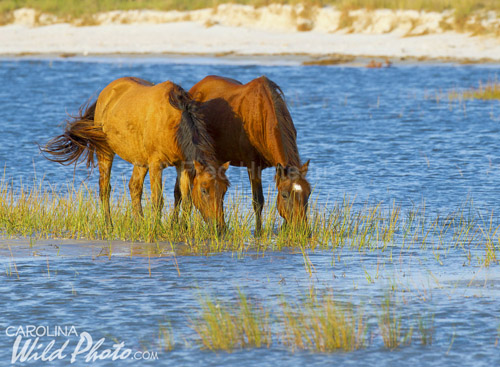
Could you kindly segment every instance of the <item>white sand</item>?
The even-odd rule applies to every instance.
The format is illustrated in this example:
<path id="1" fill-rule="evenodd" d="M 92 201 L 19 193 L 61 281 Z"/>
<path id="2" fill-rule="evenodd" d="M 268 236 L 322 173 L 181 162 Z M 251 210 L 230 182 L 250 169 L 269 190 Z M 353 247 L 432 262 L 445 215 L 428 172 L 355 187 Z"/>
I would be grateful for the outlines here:
<path id="1" fill-rule="evenodd" d="M 314 56 L 324 56 L 335 54 L 375 57 L 425 57 L 435 59 L 486 59 L 500 61 L 500 39 L 493 37 L 473 37 L 453 32 L 443 32 L 438 24 L 449 15 L 435 13 L 397 12 L 382 10 L 372 13 L 361 11 L 351 14 L 354 20 L 347 33 L 345 28 L 338 29 L 340 13 L 332 8 L 317 9 L 309 12 L 308 17 L 303 17 L 297 7 L 277 6 L 257 9 L 241 6 L 220 6 L 216 11 L 209 9 L 191 12 L 157 12 L 145 11 L 104 13 L 96 16 L 97 26 L 77 26 L 58 22 L 57 18 L 46 15 L 36 17 L 31 10 L 18 11 L 13 24 L 0 27 L 0 54 L 6 55 L 75 53 L 84 55 L 91 54 L 135 53 L 154 54 L 160 53 L 205 54 L 231 53 L 238 55 L 261 55 L 302 54 Z M 490 22 L 496 22 L 497 17 L 491 17 Z M 305 27 L 311 31 L 298 32 Z"/>

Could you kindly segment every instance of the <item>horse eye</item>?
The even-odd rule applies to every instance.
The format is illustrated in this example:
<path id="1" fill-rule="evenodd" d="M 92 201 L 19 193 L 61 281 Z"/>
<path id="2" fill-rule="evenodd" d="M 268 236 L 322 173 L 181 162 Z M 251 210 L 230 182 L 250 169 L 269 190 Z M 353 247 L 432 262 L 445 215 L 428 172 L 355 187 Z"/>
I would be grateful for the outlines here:
<path id="1" fill-rule="evenodd" d="M 208 190 L 205 188 L 201 188 L 201 193 L 204 195 L 208 195 Z"/>
<path id="2" fill-rule="evenodd" d="M 289 193 L 287 192 L 281 192 L 281 194 L 282 198 L 287 199 L 288 199 L 289 195 Z"/>

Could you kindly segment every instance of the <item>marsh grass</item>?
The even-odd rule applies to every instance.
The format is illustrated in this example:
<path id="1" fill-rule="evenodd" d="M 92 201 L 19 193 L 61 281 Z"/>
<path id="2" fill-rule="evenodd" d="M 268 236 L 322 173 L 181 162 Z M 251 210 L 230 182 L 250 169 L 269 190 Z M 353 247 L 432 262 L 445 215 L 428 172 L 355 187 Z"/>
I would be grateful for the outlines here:
<path id="1" fill-rule="evenodd" d="M 331 295 L 320 297 L 314 296 L 301 303 L 292 304 L 285 302 L 283 306 L 283 323 L 282 340 L 284 344 L 293 350 L 302 349 L 318 352 L 351 351 L 364 347 L 366 328 L 362 309 L 356 309 L 351 305 L 343 305 L 334 300 Z"/>
<path id="2" fill-rule="evenodd" d="M 490 266 L 492 264 L 498 263 L 497 253 L 500 248 L 500 238 L 497 234 L 500 228 L 500 226 L 494 224 L 494 213 L 492 212 L 490 216 L 489 220 L 485 220 L 483 216 L 480 216 L 480 223 L 478 226 L 482 236 L 483 245 L 485 249 L 483 264 L 486 266 Z"/>
<path id="3" fill-rule="evenodd" d="M 500 337 L 500 323 L 497 328 L 497 334 L 496 339 L 494 345 L 496 347 L 498 346 Z"/>
<path id="4" fill-rule="evenodd" d="M 267 348 L 283 346 L 293 352 L 300 350 L 318 353 L 352 352 L 366 347 L 376 339 L 367 339 L 366 335 L 373 335 L 374 328 L 378 328 L 378 332 L 382 337 L 383 344 L 389 351 L 412 343 L 413 329 L 417 328 L 421 346 L 431 346 L 434 341 L 434 315 L 426 314 L 403 318 L 404 311 L 397 302 L 395 292 L 389 292 L 381 303 L 368 308 L 369 313 L 365 315 L 365 307 L 346 302 L 341 302 L 329 291 L 320 295 L 315 288 L 310 288 L 308 294 L 298 301 L 291 301 L 285 297 L 281 297 L 280 308 L 268 308 L 260 303 L 247 297 L 241 290 L 233 302 L 224 302 L 212 297 L 201 297 L 199 301 L 201 310 L 197 318 L 191 321 L 191 327 L 196 333 L 197 343 L 204 349 L 231 352 L 236 349 L 249 348 Z M 378 324 L 368 322 L 374 314 L 377 318 Z"/>
<path id="5" fill-rule="evenodd" d="M 3 238 L 24 238 L 31 244 L 44 239 L 82 239 L 157 244 L 148 248 L 148 256 L 160 256 L 163 250 L 174 251 L 182 244 L 183 253 L 204 254 L 227 251 L 245 252 L 250 251 L 279 251 L 287 248 L 302 251 L 306 265 L 312 265 L 308 259 L 307 251 L 340 249 L 345 247 L 362 252 L 378 250 L 383 251 L 396 245 L 403 250 L 416 246 L 424 250 L 430 248 L 437 261 L 442 263 L 444 256 L 453 249 L 460 249 L 471 263 L 471 251 L 482 253 L 477 260 L 486 266 L 499 263 L 500 239 L 499 222 L 493 214 L 485 216 L 470 203 L 446 215 L 431 215 L 425 206 L 404 210 L 394 203 L 389 206 L 381 204 L 359 204 L 348 197 L 332 204 L 319 204 L 314 199 L 310 204 L 307 227 L 300 225 L 284 225 L 274 205 L 275 193 L 269 192 L 263 215 L 263 230 L 259 237 L 254 236 L 254 214 L 250 206 L 250 199 L 238 193 L 225 198 L 226 232 L 220 237 L 214 227 L 207 225 L 196 210 L 186 217 L 176 216 L 173 206 L 168 202 L 160 219 L 156 216 L 147 196 L 143 201 L 145 218 L 133 218 L 132 207 L 127 191 L 113 192 L 111 206 L 113 226 L 106 225 L 96 190 L 84 185 L 77 187 L 69 186 L 57 188 L 45 185 L 41 182 L 30 185 L 9 183 L 0 180 L 0 232 Z M 309 266 L 310 274 L 315 270 Z"/>
<path id="6" fill-rule="evenodd" d="M 381 311 L 378 316 L 378 321 L 379 331 L 384 343 L 385 347 L 392 350 L 404 345 L 410 345 L 413 332 L 413 326 L 407 327 L 401 316 L 397 305 L 394 300 L 392 295 L 387 295 L 381 305 Z"/>
<path id="7" fill-rule="evenodd" d="M 21 278 L 17 269 L 17 265 L 14 258 L 10 245 L 9 244 L 9 249 L 11 260 L 9 263 L 9 264 L 8 268 L 6 263 L 5 267 L 6 265 L 6 274 L 8 277 L 12 277 L 14 271 L 16 273 L 18 281 Z"/>
<path id="8" fill-rule="evenodd" d="M 161 323 L 159 327 L 158 339 L 158 343 L 160 347 L 163 351 L 169 351 L 173 350 L 175 344 L 173 330 L 169 322 L 165 324 Z"/>
<path id="9" fill-rule="evenodd" d="M 192 322 L 192 327 L 196 332 L 199 338 L 199 341 L 203 348 L 215 351 L 220 350 L 231 352 L 234 348 L 261 347 L 269 347 L 272 342 L 272 337 L 269 312 L 262 308 L 252 304 L 241 291 L 238 295 L 239 301 L 234 305 L 225 304 L 216 299 L 206 297 L 201 300 L 201 306 L 202 310 L 200 318 Z"/>
<path id="10" fill-rule="evenodd" d="M 418 321 L 418 330 L 417 328 L 420 338 L 421 344 L 424 345 L 432 345 L 434 340 L 434 316 L 430 317 L 419 316 Z"/>
<path id="11" fill-rule="evenodd" d="M 460 91 L 453 90 L 448 93 L 448 97 L 450 101 L 459 100 L 459 101 L 466 100 L 476 99 L 487 100 L 500 100 L 500 83 L 496 80 L 492 81 L 489 81 L 485 83 L 480 82 L 478 88 L 474 88 Z"/>

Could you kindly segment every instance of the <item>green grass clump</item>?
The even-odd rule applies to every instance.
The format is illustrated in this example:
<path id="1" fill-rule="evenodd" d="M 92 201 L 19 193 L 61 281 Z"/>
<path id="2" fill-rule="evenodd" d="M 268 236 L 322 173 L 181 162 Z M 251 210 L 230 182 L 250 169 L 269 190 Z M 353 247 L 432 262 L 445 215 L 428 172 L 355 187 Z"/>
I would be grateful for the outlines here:
<path id="1" fill-rule="evenodd" d="M 472 15 L 474 12 L 484 10 L 500 10 L 500 4 L 495 0 L 485 0 L 481 1 L 471 0 L 334 0 L 333 3 L 342 8 L 346 8 L 389 9 L 415 10 L 422 11 L 432 11 L 441 12 L 447 10 L 454 10 L 456 15 L 461 17 Z"/>
<path id="2" fill-rule="evenodd" d="M 341 305 L 330 296 L 320 297 L 313 296 L 309 299 L 301 304 L 296 304 L 292 306 L 285 302 L 283 308 L 284 322 L 283 331 L 283 342 L 293 350 L 298 349 L 303 349 L 320 352 L 330 352 L 338 350 L 351 351 L 359 349 L 364 346 L 364 341 L 366 328 L 362 310 L 354 310 L 352 306 Z"/>
<path id="3" fill-rule="evenodd" d="M 334 205 L 333 210 L 313 204 L 308 226 L 294 225 L 284 226 L 273 204 L 274 194 L 269 195 L 263 218 L 263 231 L 257 239 L 253 236 L 254 216 L 253 210 L 249 207 L 250 199 L 237 194 L 225 200 L 225 216 L 228 229 L 222 237 L 217 235 L 216 229 L 206 224 L 199 213 L 195 210 L 187 218 L 176 215 L 173 207 L 168 205 L 164 209 L 162 218 L 158 220 L 147 197 L 144 201 L 144 218 L 135 218 L 132 214 L 132 206 L 126 191 L 114 193 L 111 208 L 112 226 L 107 225 L 96 191 L 88 187 L 67 187 L 63 189 L 45 188 L 40 184 L 29 187 L 22 185 L 15 189 L 4 181 L 0 186 L 0 232 L 6 237 L 19 237 L 36 239 L 64 238 L 68 239 L 115 240 L 138 242 L 168 242 L 172 244 L 182 243 L 185 249 L 192 253 L 201 253 L 227 251 L 245 251 L 250 248 L 280 250 L 287 247 L 307 249 L 326 248 L 348 245 L 359 249 L 369 246 L 391 241 L 398 225 L 397 216 L 393 215 L 398 209 L 386 213 L 378 206 L 354 210 L 354 203 L 348 199 Z"/>
<path id="4" fill-rule="evenodd" d="M 500 100 L 500 83 L 497 81 L 491 81 L 484 84 L 480 83 L 478 88 L 474 88 L 466 90 L 460 91 L 451 91 L 448 96 L 450 100 L 469 100 L 473 99 L 490 100 Z"/>
<path id="5" fill-rule="evenodd" d="M 200 318 L 193 322 L 193 328 L 199 336 L 199 341 L 204 348 L 211 350 L 216 350 L 231 351 L 236 348 L 256 347 L 257 348 L 270 346 L 272 342 L 272 337 L 270 323 L 269 312 L 250 303 L 245 295 L 239 292 L 239 302 L 234 306 L 226 305 L 216 300 L 209 298 L 202 299 L 202 313 Z"/>
<path id="6" fill-rule="evenodd" d="M 6 12 L 25 7 L 34 9 L 42 12 L 54 14 L 61 17 L 70 19 L 105 11 L 120 10 L 148 9 L 159 10 L 191 10 L 203 8 L 209 8 L 213 6 L 213 2 L 206 0 L 190 0 L 186 1 L 176 0 L 78 0 L 2 0 L 0 3 L 0 12 Z"/>

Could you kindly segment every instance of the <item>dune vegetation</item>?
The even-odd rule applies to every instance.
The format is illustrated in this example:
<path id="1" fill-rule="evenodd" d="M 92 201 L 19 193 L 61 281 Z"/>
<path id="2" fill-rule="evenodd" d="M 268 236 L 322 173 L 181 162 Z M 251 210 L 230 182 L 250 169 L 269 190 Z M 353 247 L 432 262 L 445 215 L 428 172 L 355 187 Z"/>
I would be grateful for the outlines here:
<path id="1" fill-rule="evenodd" d="M 116 10 L 148 9 L 159 10 L 191 10 L 214 7 L 220 4 L 229 3 L 243 4 L 257 6 L 265 6 L 273 3 L 286 4 L 303 4 L 309 6 L 334 6 L 340 9 L 345 9 L 349 10 L 362 8 L 371 9 L 379 9 L 383 8 L 409 10 L 438 11 L 453 10 L 460 17 L 466 17 L 478 11 L 500 10 L 500 2 L 493 0 L 476 1 L 472 0 L 278 0 L 274 1 L 270 0 L 189 0 L 185 1 L 175 0 L 45 0 L 1 0 L 0 5 L 0 13 L 6 13 L 20 8 L 27 7 L 70 19 L 100 12 Z"/>

